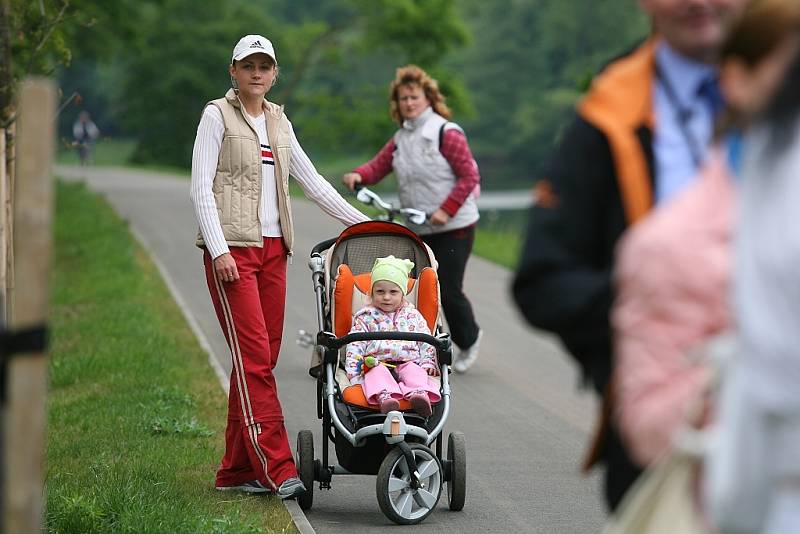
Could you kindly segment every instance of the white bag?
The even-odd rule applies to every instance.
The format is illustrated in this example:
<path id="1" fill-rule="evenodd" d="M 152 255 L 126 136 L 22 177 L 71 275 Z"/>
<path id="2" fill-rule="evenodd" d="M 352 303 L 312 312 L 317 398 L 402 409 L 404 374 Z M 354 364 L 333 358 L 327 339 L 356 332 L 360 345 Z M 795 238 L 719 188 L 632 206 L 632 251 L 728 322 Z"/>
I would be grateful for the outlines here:
<path id="1" fill-rule="evenodd" d="M 699 462 L 695 455 L 677 450 L 646 470 L 629 490 L 618 508 L 604 529 L 602 534 L 706 534 L 708 531 L 696 506 L 693 493 L 694 474 Z"/>

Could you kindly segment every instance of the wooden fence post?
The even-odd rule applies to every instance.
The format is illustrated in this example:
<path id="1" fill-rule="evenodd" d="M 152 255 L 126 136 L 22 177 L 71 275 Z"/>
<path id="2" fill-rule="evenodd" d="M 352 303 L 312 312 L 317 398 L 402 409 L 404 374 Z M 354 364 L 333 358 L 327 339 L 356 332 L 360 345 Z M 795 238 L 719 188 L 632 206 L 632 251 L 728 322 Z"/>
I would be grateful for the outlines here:
<path id="1" fill-rule="evenodd" d="M 6 299 L 4 312 L 6 317 L 9 317 L 13 312 L 11 295 L 14 287 L 14 258 L 13 235 L 14 230 L 13 209 L 14 187 L 16 172 L 16 121 L 8 127 L 6 134 L 6 160 L 7 164 L 6 173 L 6 183 L 7 191 L 5 203 L 0 209 L 3 209 L 5 213 L 5 219 L 7 223 L 5 267 L 6 273 Z M 12 139 L 12 145 L 8 144 L 8 139 Z"/>
<path id="2" fill-rule="evenodd" d="M 54 145 L 54 114 L 56 99 L 55 85 L 50 80 L 38 78 L 26 81 L 20 86 L 19 97 L 18 134 L 16 142 L 16 178 L 13 185 L 14 255 L 14 285 L 9 294 L 11 310 L 7 327 L 11 333 L 27 330 L 38 331 L 46 326 L 49 304 L 49 287 L 52 241 L 53 194 L 52 161 Z M 42 521 L 45 408 L 47 363 L 45 352 L 34 343 L 9 359 L 7 367 L 5 429 L 3 488 L 4 507 L 2 517 L 5 534 L 41 532 Z"/>
<path id="3" fill-rule="evenodd" d="M 6 204 L 8 197 L 7 177 L 6 172 L 7 168 L 6 151 L 6 130 L 0 128 L 0 329 L 6 328 L 7 320 L 7 305 L 8 286 L 7 271 L 8 259 L 7 248 L 10 241 L 10 232 L 7 215 Z M 4 450 L 5 438 L 5 408 L 0 404 L 0 534 L 6 532 L 2 520 L 5 505 L 4 492 L 5 466 L 4 459 L 1 455 Z M 5 376 L 0 367 L 0 380 L 4 380 Z M 0 366 L 4 365 L 2 361 L 4 356 L 0 355 Z M 4 385 L 0 383 L 0 390 Z"/>
<path id="4" fill-rule="evenodd" d="M 6 173 L 6 134 L 5 130 L 0 128 L 0 325 L 5 325 L 7 320 L 6 309 L 8 283 L 7 272 L 7 248 L 9 241 L 9 228 L 6 207 L 8 196 L 8 183 Z"/>

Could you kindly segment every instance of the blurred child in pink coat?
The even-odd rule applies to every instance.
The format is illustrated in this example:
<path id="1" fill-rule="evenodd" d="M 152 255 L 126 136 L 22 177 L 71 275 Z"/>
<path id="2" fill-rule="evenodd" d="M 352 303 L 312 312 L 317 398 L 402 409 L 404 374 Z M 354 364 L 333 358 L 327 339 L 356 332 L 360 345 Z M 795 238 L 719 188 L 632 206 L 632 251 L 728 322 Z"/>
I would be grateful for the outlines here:
<path id="1" fill-rule="evenodd" d="M 732 238 L 737 218 L 737 198 L 736 173 L 739 166 L 741 142 L 738 134 L 766 105 L 777 87 L 794 53 L 794 36 L 798 30 L 798 7 L 792 0 L 756 0 L 750 2 L 731 32 L 722 50 L 720 85 L 727 107 L 717 140 L 696 180 L 630 230 L 620 243 L 615 278 L 619 294 L 611 317 L 615 338 L 615 362 L 614 379 L 615 413 L 624 440 L 635 460 L 645 467 L 670 450 L 676 432 L 687 419 L 687 410 L 702 393 L 709 374 L 709 368 L 699 355 L 709 341 L 733 328 L 731 305 Z"/>

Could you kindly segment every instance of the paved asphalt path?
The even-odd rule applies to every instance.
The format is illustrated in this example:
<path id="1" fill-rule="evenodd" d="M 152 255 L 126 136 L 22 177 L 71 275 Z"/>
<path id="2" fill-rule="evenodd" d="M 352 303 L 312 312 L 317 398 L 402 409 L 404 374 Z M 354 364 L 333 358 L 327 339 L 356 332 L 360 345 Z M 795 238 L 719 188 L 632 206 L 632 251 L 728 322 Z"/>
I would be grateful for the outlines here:
<path id="1" fill-rule="evenodd" d="M 576 392 L 577 374 L 552 339 L 527 329 L 513 307 L 508 292 L 510 272 L 473 256 L 467 269 L 466 288 L 484 332 L 480 358 L 467 375 L 452 375 L 453 401 L 451 416 L 444 433 L 460 429 L 466 434 L 468 473 L 466 506 L 462 512 L 449 512 L 444 494 L 435 512 L 412 530 L 419 533 L 447 532 L 546 533 L 581 534 L 599 532 L 604 517 L 598 476 L 582 477 L 577 468 L 595 408 L 590 396 Z M 59 167 L 57 173 L 66 179 L 85 179 L 92 189 L 104 195 L 155 257 L 183 304 L 192 311 L 194 326 L 206 336 L 211 354 L 229 371 L 229 354 L 211 305 L 204 280 L 200 251 L 193 246 L 196 225 L 188 196 L 188 179 L 140 171 L 100 168 Z M 297 231 L 295 257 L 288 274 L 288 293 L 283 346 L 277 372 L 280 394 L 293 447 L 299 429 L 312 429 L 315 434 L 315 448 L 319 458 L 322 427 L 315 414 L 315 382 L 306 374 L 310 351 L 295 344 L 297 329 L 315 330 L 314 300 L 306 258 L 313 244 L 333 236 L 343 228 L 305 200 L 295 199 L 294 209 Z M 366 476 L 334 477 L 332 491 L 315 491 L 313 508 L 306 515 L 318 534 L 382 532 L 393 525 L 379 510 L 375 495 L 375 478 Z"/>

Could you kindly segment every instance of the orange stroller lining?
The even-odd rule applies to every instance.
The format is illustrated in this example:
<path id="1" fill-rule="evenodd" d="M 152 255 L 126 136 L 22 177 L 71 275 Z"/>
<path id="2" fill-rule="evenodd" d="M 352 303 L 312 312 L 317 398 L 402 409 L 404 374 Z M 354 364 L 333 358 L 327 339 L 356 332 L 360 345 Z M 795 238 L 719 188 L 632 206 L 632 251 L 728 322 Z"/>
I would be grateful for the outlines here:
<path id="1" fill-rule="evenodd" d="M 362 307 L 358 304 L 364 301 L 369 294 L 371 285 L 371 277 L 369 272 L 354 275 L 349 267 L 344 264 L 339 266 L 333 293 L 334 305 L 334 331 L 337 338 L 348 334 L 352 327 L 352 315 Z M 439 308 L 439 301 L 438 278 L 435 270 L 428 268 L 423 268 L 419 275 L 419 279 L 409 278 L 407 299 L 414 304 L 425 319 L 431 332 L 435 332 Z M 342 398 L 345 403 L 369 409 L 377 410 L 379 406 L 369 404 L 360 385 L 352 385 L 343 389 Z M 400 411 L 411 410 L 411 404 L 403 398 L 400 402 Z M 354 296 L 356 291 L 361 294 Z"/>
<path id="2" fill-rule="evenodd" d="M 379 410 L 379 406 L 368 403 L 361 386 L 357 384 L 347 387 L 342 394 L 343 401 L 348 404 L 370 409 Z M 402 398 L 399 402 L 399 411 L 405 411 L 412 409 L 410 402 Z"/>
<path id="3" fill-rule="evenodd" d="M 348 334 L 352 327 L 353 314 L 363 306 L 356 305 L 354 310 L 354 302 L 362 302 L 370 294 L 371 278 L 369 271 L 355 276 L 348 266 L 343 264 L 339 266 L 334 289 L 334 333 L 338 338 Z M 425 319 L 431 332 L 435 332 L 436 322 L 438 317 L 439 303 L 438 278 L 435 271 L 430 268 L 424 268 L 420 274 L 418 284 L 416 279 L 409 278 L 407 299 L 412 302 Z M 354 301 L 354 293 L 357 288 L 362 298 Z"/>

